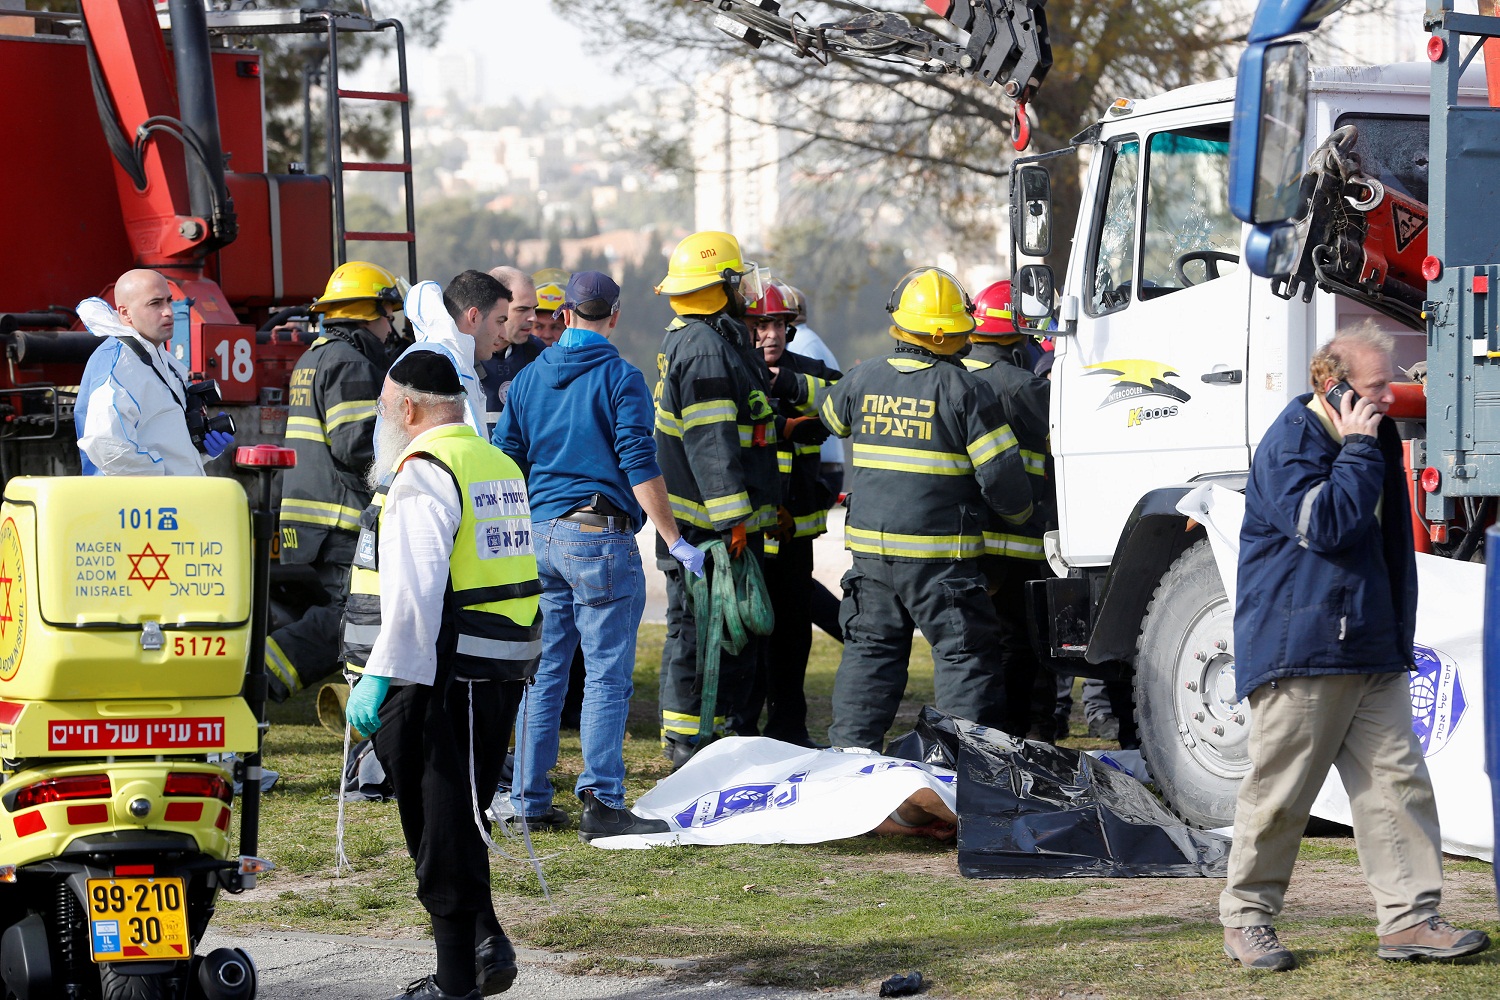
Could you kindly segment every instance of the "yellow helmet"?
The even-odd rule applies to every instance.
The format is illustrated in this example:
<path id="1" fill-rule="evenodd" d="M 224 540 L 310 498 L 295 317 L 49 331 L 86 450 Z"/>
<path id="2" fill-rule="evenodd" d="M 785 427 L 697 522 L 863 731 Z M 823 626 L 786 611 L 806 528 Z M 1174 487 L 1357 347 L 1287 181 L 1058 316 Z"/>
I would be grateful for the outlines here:
<path id="1" fill-rule="evenodd" d="M 339 266 L 330 276 L 323 295 L 312 304 L 311 312 L 324 314 L 325 319 L 376 320 L 402 309 L 403 283 L 387 269 L 371 263 L 360 261 L 349 261 Z"/>
<path id="2" fill-rule="evenodd" d="M 940 343 L 949 337 L 965 338 L 975 327 L 973 316 L 974 306 L 957 278 L 943 269 L 933 267 L 918 269 L 908 273 L 894 288 L 887 305 L 895 328 L 907 334 L 928 338 Z"/>
<path id="3" fill-rule="evenodd" d="M 677 245 L 670 258 L 667 276 L 655 289 L 656 294 L 674 296 L 692 293 L 722 283 L 722 272 L 728 269 L 740 274 L 746 270 L 737 238 L 726 232 L 705 231 L 688 236 Z"/>
<path id="4" fill-rule="evenodd" d="M 536 288 L 537 312 L 555 312 L 563 307 L 566 287 L 571 277 L 570 272 L 559 268 L 550 268 L 536 271 L 532 276 Z"/>

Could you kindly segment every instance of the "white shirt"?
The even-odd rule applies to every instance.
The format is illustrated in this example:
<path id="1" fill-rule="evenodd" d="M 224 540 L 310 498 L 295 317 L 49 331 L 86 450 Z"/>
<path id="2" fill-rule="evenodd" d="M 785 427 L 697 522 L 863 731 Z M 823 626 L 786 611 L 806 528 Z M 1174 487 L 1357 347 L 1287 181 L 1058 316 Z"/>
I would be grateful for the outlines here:
<path id="1" fill-rule="evenodd" d="M 203 454 L 193 445 L 187 429 L 184 406 L 189 371 L 163 348 L 149 341 L 123 322 L 114 309 L 101 299 L 93 298 L 80 302 L 77 312 L 89 330 L 104 340 L 86 366 L 75 414 L 79 450 L 104 476 L 204 475 Z M 143 360 L 125 339 L 145 349 L 149 363 Z"/>
<path id="2" fill-rule="evenodd" d="M 795 336 L 786 349 L 806 357 L 821 361 L 829 367 L 836 370 L 842 370 L 836 357 L 817 333 L 809 326 L 798 324 Z M 843 464 L 845 460 L 843 440 L 831 435 L 822 445 L 820 455 L 821 463 Z"/>
<path id="3" fill-rule="evenodd" d="M 438 635 L 442 622 L 444 597 L 450 574 L 450 559 L 462 514 L 461 501 L 456 484 L 447 471 L 428 460 L 415 457 L 406 462 L 391 481 L 379 534 L 378 560 L 381 598 L 381 629 L 368 657 L 365 675 L 391 678 L 397 683 L 433 684 L 436 676 Z"/>

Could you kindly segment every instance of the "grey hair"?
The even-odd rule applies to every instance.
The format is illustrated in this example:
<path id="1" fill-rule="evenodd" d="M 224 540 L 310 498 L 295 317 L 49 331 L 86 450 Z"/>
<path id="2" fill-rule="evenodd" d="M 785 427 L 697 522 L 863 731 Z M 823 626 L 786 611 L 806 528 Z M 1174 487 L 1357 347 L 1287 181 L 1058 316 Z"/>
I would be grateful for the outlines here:
<path id="1" fill-rule="evenodd" d="M 1330 378 L 1340 381 L 1348 379 L 1350 372 L 1350 356 L 1358 350 L 1369 350 L 1388 357 L 1395 351 L 1395 340 L 1393 336 L 1381 329 L 1373 319 L 1366 318 L 1341 330 L 1318 349 L 1310 363 L 1310 375 L 1313 388 L 1321 391 L 1322 384 Z"/>
<path id="2" fill-rule="evenodd" d="M 526 289 L 534 292 L 536 287 L 534 280 L 530 274 L 514 266 L 502 265 L 491 269 L 489 274 L 498 280 L 509 290 L 513 293 L 519 289 Z"/>
<path id="3" fill-rule="evenodd" d="M 463 419 L 466 394 L 449 395 L 416 390 L 396 384 L 396 397 L 408 399 L 415 408 L 431 411 L 447 420 L 456 421 Z"/>

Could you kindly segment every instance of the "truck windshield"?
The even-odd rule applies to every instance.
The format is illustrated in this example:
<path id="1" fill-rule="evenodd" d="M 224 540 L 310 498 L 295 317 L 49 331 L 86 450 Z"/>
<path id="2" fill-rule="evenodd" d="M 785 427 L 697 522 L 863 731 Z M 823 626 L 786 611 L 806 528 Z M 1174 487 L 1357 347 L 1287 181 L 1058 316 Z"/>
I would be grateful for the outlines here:
<path id="1" fill-rule="evenodd" d="M 1229 123 L 1216 123 L 1153 134 L 1148 142 L 1147 181 L 1140 291 L 1140 299 L 1149 299 L 1217 279 L 1234 271 L 1239 262 L 1240 226 L 1228 206 Z"/>

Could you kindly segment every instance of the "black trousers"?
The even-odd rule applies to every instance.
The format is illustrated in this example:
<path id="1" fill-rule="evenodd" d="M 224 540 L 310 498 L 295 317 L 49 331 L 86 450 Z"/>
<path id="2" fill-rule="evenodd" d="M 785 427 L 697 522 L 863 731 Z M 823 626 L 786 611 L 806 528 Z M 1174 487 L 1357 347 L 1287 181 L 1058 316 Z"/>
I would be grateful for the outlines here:
<path id="1" fill-rule="evenodd" d="M 667 605 L 667 630 L 662 652 L 659 691 L 663 739 L 697 746 L 700 721 L 702 685 L 697 654 L 697 624 L 684 569 L 674 561 L 665 569 Z M 719 683 L 712 730 L 720 731 L 736 707 L 744 704 L 753 678 L 761 638 L 752 635 L 744 649 L 737 656 L 721 650 Z M 746 551 L 758 560 L 762 560 L 762 536 L 758 534 L 751 535 Z M 704 567 L 710 579 L 714 570 L 711 562 Z"/>
<path id="2" fill-rule="evenodd" d="M 1056 685 L 1054 672 L 1042 666 L 1030 638 L 1025 607 L 1025 585 L 1028 580 L 1045 578 L 1052 575 L 1044 561 L 990 556 L 982 561 L 999 627 L 999 650 L 1006 694 L 1006 716 L 1001 728 L 1015 736 L 1025 737 L 1034 730 L 1050 743 L 1055 735 Z"/>
<path id="3" fill-rule="evenodd" d="M 729 722 L 734 733 L 744 736 L 762 735 L 791 743 L 808 743 L 805 677 L 812 640 L 813 584 L 813 537 L 800 537 L 780 542 L 777 554 L 764 558 L 763 572 L 775 619 L 774 633 L 763 641 L 747 698 L 733 713 Z M 768 714 L 764 732 L 757 728 L 763 706 Z"/>
<path id="4" fill-rule="evenodd" d="M 402 829 L 410 855 L 416 863 L 417 898 L 433 917 L 474 921 L 476 928 L 497 927 L 491 894 L 488 851 L 475 824 L 474 805 L 477 788 L 481 817 L 496 787 L 523 687 L 520 682 L 448 683 L 449 672 L 440 660 L 437 686 L 409 685 L 392 688 L 380 710 L 381 727 L 374 735 L 374 751 L 393 782 Z M 472 703 L 474 780 L 470 779 L 470 721 Z"/>
<path id="5" fill-rule="evenodd" d="M 990 727 L 1002 727 L 1008 714 L 999 651 L 999 628 L 978 560 L 891 561 L 857 554 L 843 579 L 844 599 L 840 615 L 846 643 L 835 681 L 830 741 L 834 746 L 865 747 L 879 751 L 900 705 L 906 687 L 913 628 L 919 628 L 932 647 L 936 709 Z"/>
<path id="6" fill-rule="evenodd" d="M 267 669 L 278 673 L 275 661 L 276 650 L 295 672 L 303 688 L 311 687 L 340 668 L 340 626 L 350 581 L 350 570 L 358 535 L 344 531 L 330 531 L 323 540 L 317 556 L 311 564 L 329 598 L 329 604 L 309 607 L 299 619 L 277 630 L 268 637 Z"/>

